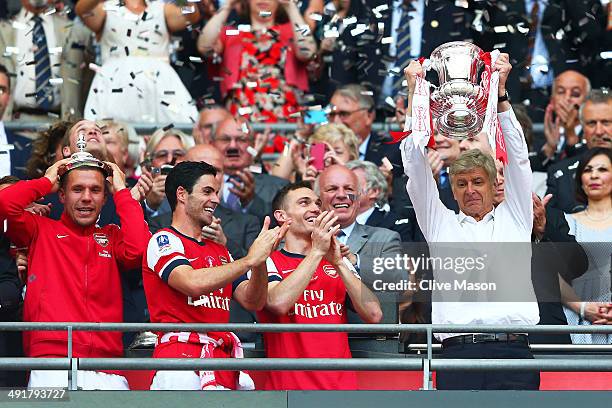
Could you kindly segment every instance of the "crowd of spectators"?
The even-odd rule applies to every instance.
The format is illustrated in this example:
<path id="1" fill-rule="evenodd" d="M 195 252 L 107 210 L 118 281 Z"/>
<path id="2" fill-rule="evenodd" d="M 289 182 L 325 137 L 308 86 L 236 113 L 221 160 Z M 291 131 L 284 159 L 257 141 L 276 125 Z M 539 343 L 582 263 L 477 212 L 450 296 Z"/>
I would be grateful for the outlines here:
<path id="1" fill-rule="evenodd" d="M 220 187 L 211 220 L 201 230 L 201 238 L 227 248 L 234 260 L 247 259 L 261 229 L 286 224 L 287 200 L 307 188 L 318 211 L 334 213 L 339 251 L 368 286 L 377 278 L 371 267 L 377 258 L 392 258 L 406 250 L 406 244 L 438 241 L 418 211 L 426 190 L 407 192 L 408 172 L 399 144 L 391 144 L 389 135 L 373 129 L 377 121 L 403 126 L 410 108 L 404 70 L 412 60 L 429 56 L 437 46 L 450 41 L 471 41 L 487 52 L 495 48 L 508 55 L 512 67 L 504 84 L 515 114 L 503 124 L 525 138 L 513 143 L 528 145 L 532 188 L 532 208 L 529 231 L 533 245 L 532 273 L 541 324 L 612 324 L 611 270 L 612 236 L 612 62 L 612 3 L 601 0 L 385 0 L 231 0 L 227 1 L 97 0 L 10 0 L 0 4 L 0 191 L 24 180 L 38 180 L 36 192 L 45 192 L 25 208 L 34 215 L 64 222 L 65 214 L 85 209 L 65 208 L 64 189 L 45 189 L 40 180 L 76 152 L 78 135 L 85 135 L 86 150 L 99 160 L 111 163 L 125 178 L 110 178 L 113 192 L 123 183 L 140 206 L 133 206 L 127 193 L 99 201 L 97 224 L 106 233 L 129 219 L 133 231 L 142 217 L 153 235 L 173 225 L 177 199 L 168 186 L 168 176 L 180 162 L 207 162 Z M 494 190 L 493 203 L 500 208 L 517 184 L 504 188 L 505 165 L 498 161 L 494 170 L 475 151 L 495 156 L 485 133 L 460 141 L 435 133 L 435 145 L 424 156 L 440 201 L 453 217 L 465 212 L 452 177 L 469 156 L 488 170 Z M 67 321 L 61 314 L 34 315 L 21 312 L 26 287 L 42 273 L 27 248 L 37 236 L 31 228 L 23 242 L 10 242 L 4 217 L 14 208 L 0 202 L 0 321 L 30 319 Z M 120 261 L 118 283 L 122 287 L 123 321 L 150 322 L 141 269 L 130 240 Z M 348 317 L 357 321 L 432 322 L 431 299 L 410 293 L 392 313 L 360 310 Z M 609 335 L 531 336 L 531 342 L 611 344 Z M 271 320 L 266 313 L 252 313 L 241 294 L 232 301 L 229 316 L 236 321 Z M 0 331 L 0 354 L 8 356 L 23 354 L 18 336 Z M 287 223 L 294 250 L 323 245 Z M 254 131 L 250 124 L 294 123 L 297 130 L 280 134 Z M 133 125 L 147 123 L 156 130 L 139 135 Z M 0 376 L 0 385 L 19 384 L 19 377 Z M 556 295 L 541 295 L 540 284 L 550 291 L 551 281 Z M 30 384 L 45 383 L 45 377 L 31 377 Z"/>

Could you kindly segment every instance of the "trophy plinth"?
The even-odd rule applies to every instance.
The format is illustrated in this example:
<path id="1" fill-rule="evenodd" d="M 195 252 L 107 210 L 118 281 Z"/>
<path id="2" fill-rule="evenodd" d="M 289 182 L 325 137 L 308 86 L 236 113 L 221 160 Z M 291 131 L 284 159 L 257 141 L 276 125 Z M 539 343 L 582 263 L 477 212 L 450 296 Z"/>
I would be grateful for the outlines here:
<path id="1" fill-rule="evenodd" d="M 440 46 L 433 51 L 430 59 L 431 65 L 438 75 L 439 85 L 431 94 L 431 108 L 437 131 L 447 137 L 460 140 L 477 135 L 482 129 L 486 107 L 487 97 L 478 82 L 478 75 L 484 64 L 480 58 L 481 48 L 467 42 L 450 42 Z"/>

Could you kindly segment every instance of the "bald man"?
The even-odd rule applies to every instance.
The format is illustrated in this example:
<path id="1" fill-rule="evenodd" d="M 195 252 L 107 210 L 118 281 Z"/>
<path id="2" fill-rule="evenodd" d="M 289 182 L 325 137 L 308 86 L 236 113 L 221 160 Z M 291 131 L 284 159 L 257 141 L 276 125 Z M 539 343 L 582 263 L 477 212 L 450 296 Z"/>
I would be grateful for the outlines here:
<path id="1" fill-rule="evenodd" d="M 252 215 L 235 212 L 220 204 L 216 208 L 214 212 L 214 219 L 210 226 L 205 227 L 202 232 L 204 237 L 219 243 L 227 247 L 234 259 L 238 259 L 246 255 L 247 251 L 257 236 L 260 230 L 258 218 Z M 199 144 L 188 150 L 185 160 L 190 161 L 203 161 L 215 167 L 218 171 L 217 175 L 222 183 L 224 167 L 224 158 L 221 152 L 215 146 L 208 144 Z M 151 232 L 154 233 L 160 229 L 169 226 L 172 220 L 172 213 L 167 213 L 153 218 L 149 224 Z"/>
<path id="2" fill-rule="evenodd" d="M 200 111 L 198 122 L 194 125 L 192 133 L 196 144 L 205 144 L 211 142 L 215 126 L 223 120 L 232 116 L 228 110 L 218 105 L 215 105 L 206 107 Z"/>

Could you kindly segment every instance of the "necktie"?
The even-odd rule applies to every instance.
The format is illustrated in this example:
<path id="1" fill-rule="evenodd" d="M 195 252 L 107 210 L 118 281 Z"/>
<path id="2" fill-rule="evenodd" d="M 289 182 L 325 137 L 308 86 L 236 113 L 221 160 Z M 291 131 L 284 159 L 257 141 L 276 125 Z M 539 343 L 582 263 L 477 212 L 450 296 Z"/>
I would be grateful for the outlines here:
<path id="1" fill-rule="evenodd" d="M 237 211 L 241 211 L 241 203 L 239 197 L 232 192 L 228 189 L 228 193 L 226 199 L 226 206 L 232 210 Z M 240 181 L 240 179 L 239 178 L 234 176 L 229 176 L 227 183 L 228 182 L 230 187 L 232 187 L 235 185 L 230 181 L 233 180 Z"/>
<path id="2" fill-rule="evenodd" d="M 405 3 L 402 8 L 402 12 L 397 32 L 396 57 L 395 67 L 399 69 L 399 77 L 395 79 L 393 86 L 393 95 L 396 95 L 399 91 L 403 90 L 402 83 L 404 79 L 403 69 L 411 62 L 410 43 L 410 18 L 409 7 Z"/>
<path id="3" fill-rule="evenodd" d="M 342 230 L 339 230 L 339 232 L 337 234 L 338 241 L 343 244 L 346 245 L 347 237 L 346 233 Z"/>
<path id="4" fill-rule="evenodd" d="M 35 79 L 36 93 L 36 102 L 38 107 L 44 110 L 49 110 L 53 103 L 53 91 L 48 80 L 51 78 L 51 66 L 46 37 L 42 23 L 42 18 L 38 15 L 33 18 L 34 24 L 32 38 L 34 46 Z"/>

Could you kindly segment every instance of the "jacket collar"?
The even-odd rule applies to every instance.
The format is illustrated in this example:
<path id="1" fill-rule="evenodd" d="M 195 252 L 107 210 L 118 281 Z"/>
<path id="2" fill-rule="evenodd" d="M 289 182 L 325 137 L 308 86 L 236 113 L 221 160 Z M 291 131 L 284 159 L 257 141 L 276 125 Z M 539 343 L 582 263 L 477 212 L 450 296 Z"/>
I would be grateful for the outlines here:
<path id="1" fill-rule="evenodd" d="M 78 225 L 67 215 L 66 211 L 64 211 L 61 216 L 60 221 L 67 227 L 72 231 L 78 235 L 84 236 L 92 234 L 97 228 L 97 223 L 86 227 L 82 227 Z"/>

